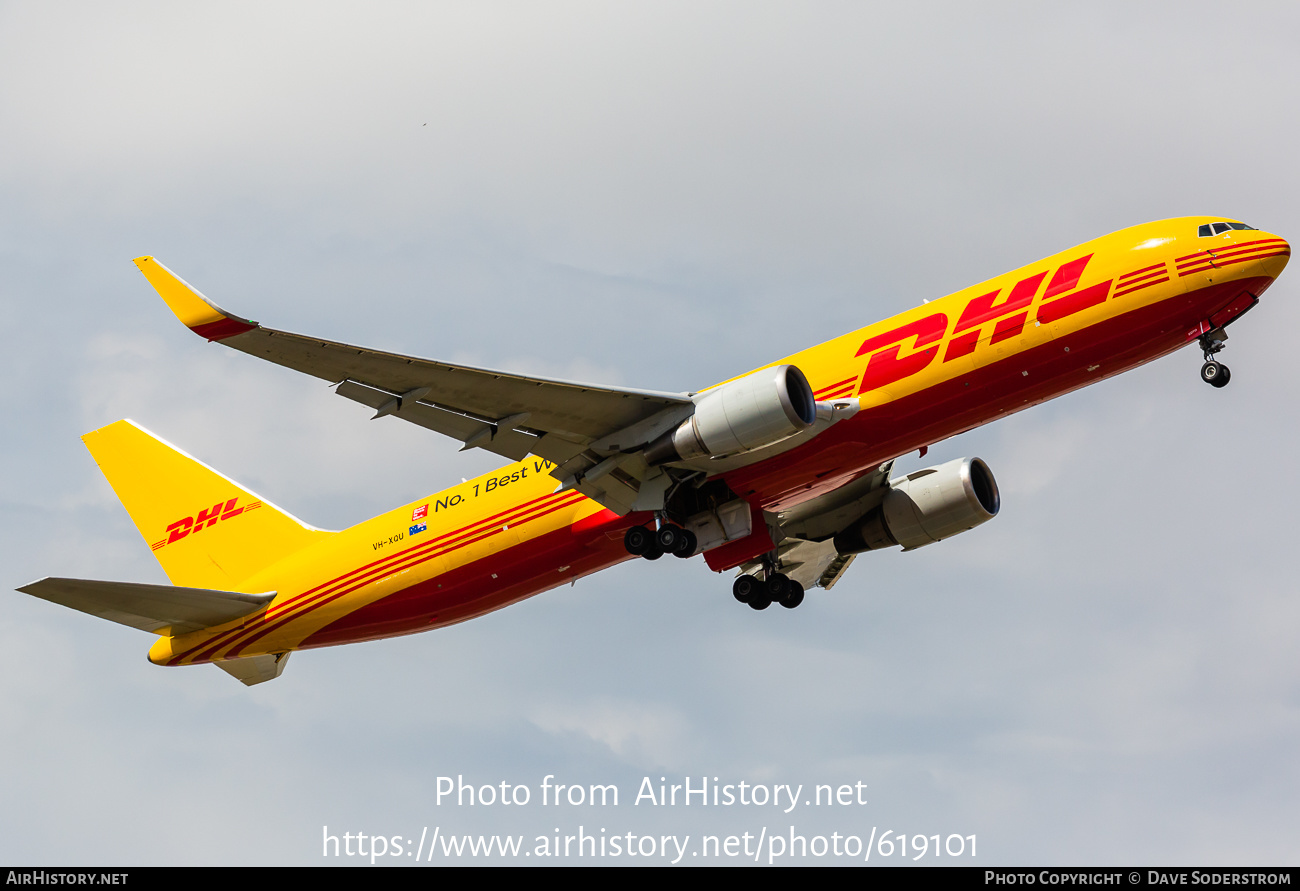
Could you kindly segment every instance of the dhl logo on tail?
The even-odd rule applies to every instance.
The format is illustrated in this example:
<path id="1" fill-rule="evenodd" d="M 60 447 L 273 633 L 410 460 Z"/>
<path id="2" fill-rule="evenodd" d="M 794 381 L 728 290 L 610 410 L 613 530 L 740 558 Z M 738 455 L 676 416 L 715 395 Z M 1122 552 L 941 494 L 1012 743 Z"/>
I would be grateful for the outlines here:
<path id="1" fill-rule="evenodd" d="M 183 518 L 166 526 L 167 537 L 152 544 L 151 549 L 156 551 L 167 545 L 178 542 L 193 532 L 197 533 L 213 525 L 219 521 L 229 520 L 247 511 L 251 511 L 261 506 L 261 501 L 255 501 L 247 505 L 236 507 L 238 496 L 229 499 L 223 504 L 219 501 L 210 508 L 198 511 L 196 515 Z"/>

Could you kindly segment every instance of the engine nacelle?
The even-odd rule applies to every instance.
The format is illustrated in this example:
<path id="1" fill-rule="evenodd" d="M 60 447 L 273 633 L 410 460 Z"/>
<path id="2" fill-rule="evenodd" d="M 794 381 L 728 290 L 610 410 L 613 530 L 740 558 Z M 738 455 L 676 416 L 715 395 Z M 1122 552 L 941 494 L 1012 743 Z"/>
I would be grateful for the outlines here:
<path id="1" fill-rule="evenodd" d="M 816 404 L 811 388 L 802 372 L 793 365 L 779 365 L 758 371 L 713 389 L 699 398 L 692 416 L 651 443 L 645 450 L 645 460 L 652 465 L 704 457 L 722 457 L 745 453 L 783 441 L 811 427 L 816 419 Z"/>
<path id="2" fill-rule="evenodd" d="M 860 520 L 835 536 L 834 545 L 841 555 L 900 545 L 906 550 L 917 548 L 952 536 L 986 522 L 996 516 L 1000 506 L 1000 497 L 994 477 L 985 462 L 977 458 L 965 458 L 911 473 L 902 479 L 889 481 L 890 488 L 881 504 Z"/>

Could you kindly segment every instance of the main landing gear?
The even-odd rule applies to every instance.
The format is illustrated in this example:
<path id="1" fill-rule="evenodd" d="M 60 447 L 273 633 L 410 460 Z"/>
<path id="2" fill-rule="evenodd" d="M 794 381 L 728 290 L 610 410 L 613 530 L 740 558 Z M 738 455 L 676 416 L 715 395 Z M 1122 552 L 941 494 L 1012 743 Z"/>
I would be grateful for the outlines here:
<path id="1" fill-rule="evenodd" d="M 753 575 L 739 575 L 733 583 L 733 595 L 737 601 L 744 603 L 756 610 L 764 610 L 774 602 L 792 610 L 804 601 L 805 591 L 800 583 L 779 572 L 767 571 L 763 580 Z"/>
<path id="2" fill-rule="evenodd" d="M 737 576 L 733 584 L 733 594 L 736 599 L 756 610 L 762 610 L 776 602 L 790 610 L 800 605 L 805 598 L 805 589 L 800 583 L 777 571 L 777 563 L 770 556 L 764 558 L 763 578 L 749 574 Z M 661 522 L 658 528 L 652 529 L 645 526 L 633 526 L 626 531 L 624 538 L 625 549 L 631 554 L 650 560 L 656 560 L 668 552 L 684 559 L 693 556 L 698 548 L 698 539 L 692 531 L 668 522 Z"/>
<path id="3" fill-rule="evenodd" d="M 1223 349 L 1228 335 L 1222 328 L 1217 328 L 1202 335 L 1199 339 L 1205 361 L 1201 369 L 1200 375 L 1202 380 L 1214 387 L 1221 388 L 1229 383 L 1231 377 L 1230 368 L 1212 358 Z"/>
<path id="4" fill-rule="evenodd" d="M 626 550 L 631 554 L 650 560 L 655 560 L 667 553 L 683 558 L 687 558 L 695 554 L 699 542 L 693 532 L 671 523 L 664 523 L 654 530 L 641 526 L 633 526 L 625 532 L 624 542 Z"/>

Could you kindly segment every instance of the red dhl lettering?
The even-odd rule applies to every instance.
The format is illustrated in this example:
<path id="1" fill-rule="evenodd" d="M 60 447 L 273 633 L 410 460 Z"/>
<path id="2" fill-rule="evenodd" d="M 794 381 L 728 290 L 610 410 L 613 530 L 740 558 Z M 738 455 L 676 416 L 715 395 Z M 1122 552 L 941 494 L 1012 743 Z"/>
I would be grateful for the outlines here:
<path id="1" fill-rule="evenodd" d="M 1037 317 L 1040 322 L 1050 323 L 1106 301 L 1112 281 L 1108 280 L 1091 287 L 1066 295 L 1051 302 L 1042 304 L 1038 309 Z"/>
<path id="2" fill-rule="evenodd" d="M 1018 282 L 1012 289 L 1005 302 L 995 306 L 994 302 L 1001 291 L 996 291 L 974 298 L 968 303 L 953 333 L 959 334 L 971 327 L 980 326 L 989 321 L 1029 307 L 1040 285 L 1047 274 L 1046 270 Z"/>
<path id="3" fill-rule="evenodd" d="M 1020 334 L 1027 318 L 1027 312 L 1022 312 L 1015 316 L 1000 320 L 995 327 L 989 343 L 997 343 Z"/>
<path id="4" fill-rule="evenodd" d="M 1019 281 L 1011 290 L 1005 302 L 994 304 L 1001 291 L 997 290 L 972 299 L 963 311 L 954 332 L 959 335 L 950 342 L 944 358 L 945 363 L 972 353 L 980 339 L 982 326 L 989 321 L 1000 319 L 989 341 L 995 343 L 1016 335 L 1022 330 L 1027 316 L 1026 311 L 1006 319 L 1002 317 L 1020 310 L 1027 310 L 1047 274 L 1047 270 Z M 964 334 L 970 328 L 977 329 Z"/>
<path id="5" fill-rule="evenodd" d="M 947 315 L 937 313 L 867 339 L 857 350 L 855 357 L 870 355 L 857 392 L 861 394 L 912 376 L 930 366 L 947 332 Z M 970 354 L 977 348 L 988 322 L 995 322 L 987 341 L 991 344 L 1019 336 L 1029 320 L 1029 311 L 1049 269 L 1021 279 L 1012 287 L 1005 300 L 998 302 L 1001 288 L 970 299 L 958 319 L 947 345 L 943 361 L 948 362 Z M 1043 293 L 1036 315 L 1038 322 L 1050 323 L 1106 301 L 1113 279 L 1075 291 L 1093 255 L 1089 254 L 1062 264 L 1055 272 Z M 902 354 L 908 341 L 913 341 L 911 351 Z M 1163 268 L 1163 263 L 1140 271 Z"/>
<path id="6" fill-rule="evenodd" d="M 1083 271 L 1093 255 L 1090 254 L 1062 265 L 1054 276 L 1044 295 L 1043 300 L 1046 301 L 1057 295 L 1073 289 L 1077 286 Z"/>
<path id="7" fill-rule="evenodd" d="M 248 505 L 236 507 L 238 496 L 223 503 L 219 501 L 210 507 L 199 510 L 196 516 L 185 517 L 166 526 L 167 537 L 151 545 L 152 550 L 157 550 L 166 545 L 180 541 L 192 532 L 196 534 L 222 520 L 230 519 L 244 512 L 261 506 L 261 502 L 254 502 Z"/>
<path id="8" fill-rule="evenodd" d="M 945 314 L 937 313 L 867 340 L 858 349 L 856 356 L 872 353 L 858 390 L 859 394 L 881 387 L 913 375 L 928 366 L 937 353 L 937 346 L 929 346 L 941 341 L 947 329 L 948 319 Z M 905 342 L 914 338 L 915 351 L 900 359 L 899 354 Z"/>
<path id="9" fill-rule="evenodd" d="M 1076 287 L 1087 264 L 1094 255 L 1090 254 L 1063 265 L 1054 276 L 1045 293 L 1037 312 L 1038 322 L 1051 323 L 1095 305 L 1105 302 L 1109 294 L 1111 280 L 1071 293 L 1067 293 Z"/>
<path id="10" fill-rule="evenodd" d="M 222 502 L 218 502 L 209 509 L 201 510 L 195 519 L 195 523 L 194 532 L 198 532 L 214 524 L 219 520 L 222 506 Z"/>
<path id="11" fill-rule="evenodd" d="M 166 541 L 168 543 L 175 543 L 188 535 L 192 528 L 193 524 L 193 517 L 186 517 L 167 526 L 166 531 L 170 533 Z"/>

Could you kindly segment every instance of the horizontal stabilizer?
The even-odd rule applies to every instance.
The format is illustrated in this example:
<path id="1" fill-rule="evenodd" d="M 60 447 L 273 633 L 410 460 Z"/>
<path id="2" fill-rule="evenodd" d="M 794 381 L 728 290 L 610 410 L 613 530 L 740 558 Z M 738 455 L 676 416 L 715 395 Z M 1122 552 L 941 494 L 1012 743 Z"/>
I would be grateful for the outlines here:
<path id="1" fill-rule="evenodd" d="M 124 582 L 54 578 L 45 578 L 17 589 L 21 592 L 117 623 L 165 636 L 173 636 L 222 624 L 257 611 L 273 600 L 275 593 L 249 594 L 217 590 Z"/>
<path id="2" fill-rule="evenodd" d="M 291 653 L 286 652 L 277 654 L 266 654 L 213 662 L 216 666 L 248 686 L 259 684 L 279 677 Z"/>

